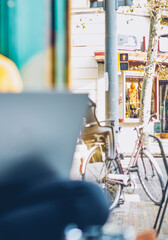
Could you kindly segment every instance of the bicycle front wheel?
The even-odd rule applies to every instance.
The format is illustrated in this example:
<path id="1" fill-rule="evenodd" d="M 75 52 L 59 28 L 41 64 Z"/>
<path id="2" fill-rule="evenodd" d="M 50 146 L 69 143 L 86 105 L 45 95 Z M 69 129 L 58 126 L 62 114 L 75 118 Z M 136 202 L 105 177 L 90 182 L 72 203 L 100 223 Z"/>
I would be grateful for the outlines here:
<path id="1" fill-rule="evenodd" d="M 116 183 L 113 183 L 109 182 L 108 178 L 108 174 L 111 173 L 115 174 L 116 173 L 120 173 L 120 169 L 117 161 L 115 160 L 111 160 L 109 165 L 108 160 L 103 159 L 103 153 L 99 146 L 98 146 L 92 150 L 88 156 L 86 164 L 84 174 L 83 172 L 82 178 L 83 180 L 92 182 L 98 184 L 102 189 L 105 195 L 106 195 L 110 205 L 109 209 L 112 210 L 117 206 L 120 198 L 121 190 L 121 185 Z"/>
<path id="2" fill-rule="evenodd" d="M 142 186 L 144 190 L 148 196 L 156 205 L 160 205 L 163 197 L 164 185 L 163 177 L 159 166 L 154 158 L 151 153 L 146 150 L 144 150 L 140 153 L 137 164 L 138 166 L 138 175 Z"/>

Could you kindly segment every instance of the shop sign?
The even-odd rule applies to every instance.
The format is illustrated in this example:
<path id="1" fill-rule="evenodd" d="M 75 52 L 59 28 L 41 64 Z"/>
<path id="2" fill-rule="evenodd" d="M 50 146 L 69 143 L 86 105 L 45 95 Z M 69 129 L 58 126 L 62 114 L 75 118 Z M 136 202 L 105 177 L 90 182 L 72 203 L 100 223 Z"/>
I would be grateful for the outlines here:
<path id="1" fill-rule="evenodd" d="M 126 71 L 129 70 L 128 55 L 128 53 L 120 53 L 120 70 L 124 71 L 122 70 Z"/>

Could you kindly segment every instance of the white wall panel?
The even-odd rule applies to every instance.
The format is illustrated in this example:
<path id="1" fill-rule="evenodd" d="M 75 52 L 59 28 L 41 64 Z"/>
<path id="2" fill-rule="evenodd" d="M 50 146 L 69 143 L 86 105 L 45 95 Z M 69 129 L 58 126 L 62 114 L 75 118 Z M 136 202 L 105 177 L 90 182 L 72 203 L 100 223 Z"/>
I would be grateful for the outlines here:
<path id="1" fill-rule="evenodd" d="M 159 41 L 160 43 L 160 51 L 164 52 L 168 52 L 168 38 L 166 37 L 161 37 Z"/>
<path id="2" fill-rule="evenodd" d="M 73 89 L 77 88 L 76 89 L 80 90 L 84 90 L 89 91 L 91 89 L 92 89 L 96 90 L 97 86 L 97 80 L 96 78 L 91 80 L 89 79 L 90 80 L 86 79 L 81 79 L 83 80 L 79 79 L 74 79 L 72 85 L 71 83 L 71 88 Z"/>
<path id="3" fill-rule="evenodd" d="M 74 57 L 84 57 L 82 56 L 87 57 L 92 56 L 92 57 L 94 56 L 94 52 L 97 51 L 104 51 L 105 49 L 105 47 L 103 46 L 91 46 L 93 47 L 87 46 L 89 47 L 72 47 L 71 50 L 71 56 Z"/>
<path id="4" fill-rule="evenodd" d="M 78 68 L 74 69 L 75 68 L 71 69 L 72 73 L 72 78 L 75 79 L 91 79 L 96 78 L 98 77 L 98 73 L 97 68 Z"/>
<path id="5" fill-rule="evenodd" d="M 90 89 L 88 90 L 74 89 L 72 89 L 72 92 L 75 93 L 87 93 L 90 98 L 95 102 L 97 101 L 97 91 L 95 90 Z"/>
<path id="6" fill-rule="evenodd" d="M 89 6 L 89 4 L 88 0 L 71 0 L 71 7 L 74 8 L 85 8 Z"/>
<path id="7" fill-rule="evenodd" d="M 93 67 L 97 68 L 97 63 L 94 56 L 90 57 L 73 57 L 71 60 L 71 65 L 72 69 L 75 68 L 73 69 L 78 68 L 83 68 L 81 67 L 86 68 L 93 68 Z"/>
<path id="8" fill-rule="evenodd" d="M 71 23 L 74 25 L 83 23 L 87 23 L 88 25 L 88 23 L 92 24 L 99 23 L 104 23 L 105 21 L 105 16 L 104 12 L 99 13 L 95 14 L 97 13 L 92 14 L 94 13 L 76 14 L 72 14 L 71 17 Z"/>
<path id="9" fill-rule="evenodd" d="M 138 16 L 129 16 L 118 14 L 118 24 L 117 28 L 118 30 L 118 34 L 122 34 L 138 36 L 136 37 L 143 40 L 143 36 L 149 35 L 149 19 L 148 17 Z M 128 24 L 127 22 L 128 20 Z"/>
<path id="10" fill-rule="evenodd" d="M 82 36 L 73 36 L 72 39 L 72 46 L 98 46 L 103 45 L 104 47 L 105 43 L 105 35 L 103 34 L 92 34 L 88 35 L 89 34 Z"/>
<path id="11" fill-rule="evenodd" d="M 105 24 L 103 23 L 83 23 L 79 24 L 72 24 L 71 29 L 71 34 L 79 35 L 92 34 L 98 34 L 96 33 L 100 34 L 105 33 Z"/>

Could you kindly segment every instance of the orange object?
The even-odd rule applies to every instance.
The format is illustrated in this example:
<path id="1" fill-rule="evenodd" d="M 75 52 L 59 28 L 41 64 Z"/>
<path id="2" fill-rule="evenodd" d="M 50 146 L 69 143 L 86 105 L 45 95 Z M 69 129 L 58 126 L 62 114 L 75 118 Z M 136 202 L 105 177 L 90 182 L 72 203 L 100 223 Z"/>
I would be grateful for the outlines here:
<path id="1" fill-rule="evenodd" d="M 157 240 L 158 239 L 156 235 L 156 232 L 151 230 L 152 231 L 149 231 L 143 232 L 137 235 L 136 240 Z"/>
<path id="2" fill-rule="evenodd" d="M 81 156 L 81 163 L 79 169 L 80 174 L 82 174 L 83 161 L 83 158 Z"/>
<path id="3" fill-rule="evenodd" d="M 128 93 L 127 93 L 129 100 L 130 106 L 135 108 L 138 107 L 139 107 L 139 100 L 138 91 L 134 83 L 133 82 L 128 90 Z"/>
<path id="4" fill-rule="evenodd" d="M 160 133 L 160 138 L 167 139 L 168 139 L 168 133 Z"/>
<path id="5" fill-rule="evenodd" d="M 135 89 L 135 84 L 133 82 L 131 85 L 131 89 Z"/>

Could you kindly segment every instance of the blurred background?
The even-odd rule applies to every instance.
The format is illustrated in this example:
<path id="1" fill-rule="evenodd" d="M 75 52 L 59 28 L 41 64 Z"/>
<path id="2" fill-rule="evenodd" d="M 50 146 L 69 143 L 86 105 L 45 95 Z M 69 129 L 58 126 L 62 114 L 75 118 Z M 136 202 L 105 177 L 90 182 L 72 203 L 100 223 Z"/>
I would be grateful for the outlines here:
<path id="1" fill-rule="evenodd" d="M 16 65 L 20 72 L 23 83 L 23 90 L 28 91 L 38 91 L 49 90 L 55 88 L 63 90 L 69 87 L 69 50 L 68 46 L 69 42 L 69 28 L 70 20 L 69 16 L 70 2 L 69 0 L 28 0 L 0 0 L 0 54 L 12 60 Z"/>

